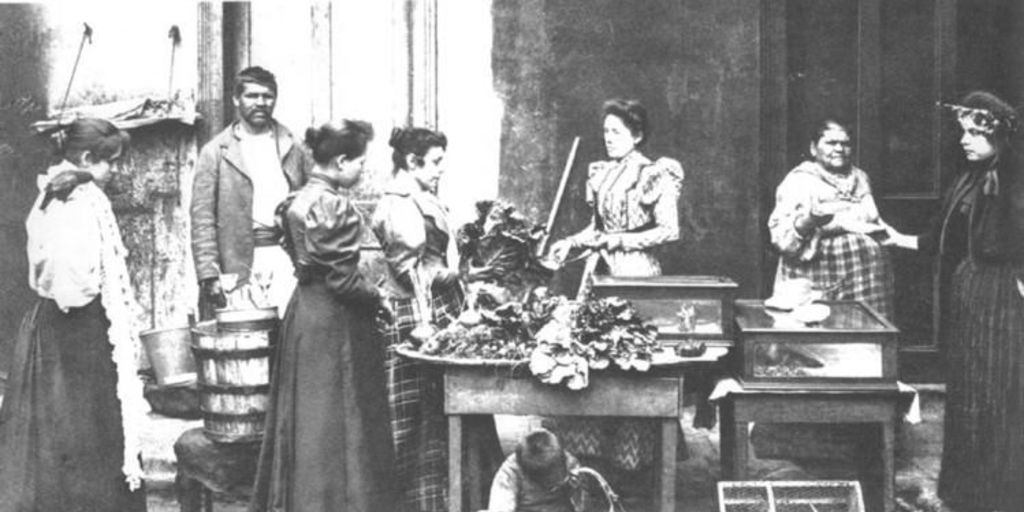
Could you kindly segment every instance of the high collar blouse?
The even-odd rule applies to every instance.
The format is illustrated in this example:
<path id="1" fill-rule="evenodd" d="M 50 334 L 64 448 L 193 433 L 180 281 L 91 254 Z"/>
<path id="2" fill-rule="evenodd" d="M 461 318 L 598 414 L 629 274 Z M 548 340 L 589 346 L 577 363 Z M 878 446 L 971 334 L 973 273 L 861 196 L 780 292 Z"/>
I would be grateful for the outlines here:
<path id="1" fill-rule="evenodd" d="M 91 182 L 76 187 L 65 201 L 52 201 L 44 211 L 40 207 L 44 188 L 49 179 L 64 171 L 79 169 L 72 164 L 66 161 L 48 169 L 47 174 L 39 178 L 40 193 L 26 221 L 26 229 L 28 237 L 27 252 L 29 263 L 29 285 L 40 297 L 54 300 L 65 313 L 69 308 L 85 306 L 100 293 L 101 279 L 101 245 L 99 212 L 92 207 L 95 202 L 110 203 L 101 189 Z"/>
<path id="2" fill-rule="evenodd" d="M 390 297 L 405 298 L 413 296 L 413 288 L 408 274 L 415 269 L 421 275 L 429 277 L 447 268 L 450 262 L 457 262 L 449 228 L 448 210 L 435 195 L 423 190 L 408 172 L 399 172 L 385 190 L 377 206 L 372 223 L 372 229 L 381 246 L 388 265 L 388 274 L 385 284 L 385 291 Z"/>
<path id="3" fill-rule="evenodd" d="M 593 217 L 590 226 L 573 238 L 584 238 L 599 232 L 607 237 L 609 249 L 644 250 L 679 238 L 678 215 L 678 200 L 684 175 L 681 165 L 676 160 L 665 158 L 652 161 L 638 151 L 633 151 L 621 159 L 594 162 L 589 165 L 585 199 L 592 209 Z"/>
<path id="4" fill-rule="evenodd" d="M 364 229 L 363 218 L 346 193 L 321 174 L 313 173 L 305 186 L 294 196 L 287 208 L 283 224 L 286 231 L 285 244 L 292 258 L 301 285 L 313 279 L 321 279 L 340 301 L 350 303 L 372 304 L 378 299 L 379 293 L 365 278 L 359 269 L 360 250 Z"/>

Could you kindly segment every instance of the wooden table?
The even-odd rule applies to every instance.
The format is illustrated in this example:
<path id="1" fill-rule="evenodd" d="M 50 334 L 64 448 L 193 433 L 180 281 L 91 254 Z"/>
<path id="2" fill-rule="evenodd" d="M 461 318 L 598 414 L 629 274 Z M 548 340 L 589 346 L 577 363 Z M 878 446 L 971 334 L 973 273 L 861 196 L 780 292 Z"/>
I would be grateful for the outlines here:
<path id="1" fill-rule="evenodd" d="M 735 390 L 719 400 L 721 442 L 720 440 L 722 475 L 725 480 L 746 480 L 749 476 L 747 471 L 749 434 L 748 422 L 778 423 L 876 423 L 881 425 L 880 457 L 882 478 L 880 499 L 869 505 L 875 510 L 893 511 L 895 479 L 894 463 L 895 425 L 899 418 L 899 402 L 902 396 L 894 384 L 891 389 L 826 391 L 794 390 Z"/>
<path id="2" fill-rule="evenodd" d="M 667 368 L 656 368 L 647 373 L 610 371 L 591 372 L 589 386 L 582 391 L 573 391 L 561 386 L 553 386 L 541 383 L 524 368 L 465 366 L 446 366 L 444 371 L 445 409 L 449 424 L 449 511 L 456 512 L 462 511 L 463 416 L 503 414 L 512 415 L 643 417 L 660 420 L 660 470 L 656 471 L 658 509 L 664 512 L 675 511 L 676 452 L 678 441 L 679 421 L 683 408 L 684 374 L 697 368 L 709 369 L 727 349 L 712 347 L 704 356 Z M 483 478 L 489 484 L 490 475 L 481 475 L 479 469 L 479 455 L 470 450 L 467 456 L 470 510 L 478 510 L 486 506 L 482 502 Z"/>

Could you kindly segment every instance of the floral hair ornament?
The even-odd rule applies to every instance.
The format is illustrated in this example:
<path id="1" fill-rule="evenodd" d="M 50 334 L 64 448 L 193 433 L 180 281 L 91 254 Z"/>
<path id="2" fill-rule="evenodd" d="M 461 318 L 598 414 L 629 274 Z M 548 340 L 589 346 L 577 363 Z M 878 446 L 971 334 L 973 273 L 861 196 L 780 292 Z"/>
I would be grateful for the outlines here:
<path id="1" fill-rule="evenodd" d="M 1015 130 L 1015 123 L 1009 119 L 1001 119 L 997 117 L 991 112 L 985 109 L 973 108 L 955 104 L 943 103 L 939 102 L 939 106 L 946 108 L 953 112 L 956 116 L 958 121 L 961 125 L 969 123 L 974 125 L 981 131 L 988 135 L 992 135 L 1004 127 L 1008 133 Z"/>

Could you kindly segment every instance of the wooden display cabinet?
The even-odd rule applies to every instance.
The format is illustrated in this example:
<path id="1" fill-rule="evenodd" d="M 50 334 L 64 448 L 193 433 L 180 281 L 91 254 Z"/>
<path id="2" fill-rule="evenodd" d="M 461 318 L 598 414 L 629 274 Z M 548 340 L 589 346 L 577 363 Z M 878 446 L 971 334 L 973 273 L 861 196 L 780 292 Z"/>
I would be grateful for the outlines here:
<path id="1" fill-rule="evenodd" d="M 895 389 L 897 374 L 898 329 L 873 309 L 859 301 L 829 301 L 820 303 L 829 307 L 829 315 L 820 321 L 806 324 L 791 313 L 766 308 L 761 301 L 741 300 L 735 303 L 735 320 L 737 331 L 737 345 L 733 355 L 737 376 L 748 389 L 796 389 L 819 390 L 870 389 Z"/>
<path id="2" fill-rule="evenodd" d="M 733 306 L 738 285 L 729 278 L 714 276 L 669 275 L 671 276 L 630 277 L 594 276 L 592 290 L 594 297 L 617 296 L 631 301 L 642 316 L 658 327 L 658 339 L 664 346 L 672 347 L 684 341 L 702 341 L 707 346 L 719 346 L 732 347 L 734 340 Z"/>

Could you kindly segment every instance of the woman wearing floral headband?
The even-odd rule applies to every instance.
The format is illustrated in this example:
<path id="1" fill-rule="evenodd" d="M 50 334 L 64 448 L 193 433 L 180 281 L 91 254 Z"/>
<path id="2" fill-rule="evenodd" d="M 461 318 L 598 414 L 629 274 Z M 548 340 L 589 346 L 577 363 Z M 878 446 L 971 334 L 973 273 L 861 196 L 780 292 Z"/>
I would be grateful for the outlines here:
<path id="1" fill-rule="evenodd" d="M 1009 104 L 988 92 L 970 92 L 958 105 L 947 105 L 956 114 L 963 133 L 960 142 L 966 158 L 964 169 L 946 195 L 941 213 L 930 231 L 920 236 L 909 236 L 888 228 L 890 245 L 939 253 L 940 268 L 953 271 L 949 287 L 940 294 L 943 301 L 947 386 L 943 458 L 938 495 L 958 512 L 1019 510 L 1024 501 L 1024 181 L 1010 140 L 1018 125 L 1018 115 Z"/>

